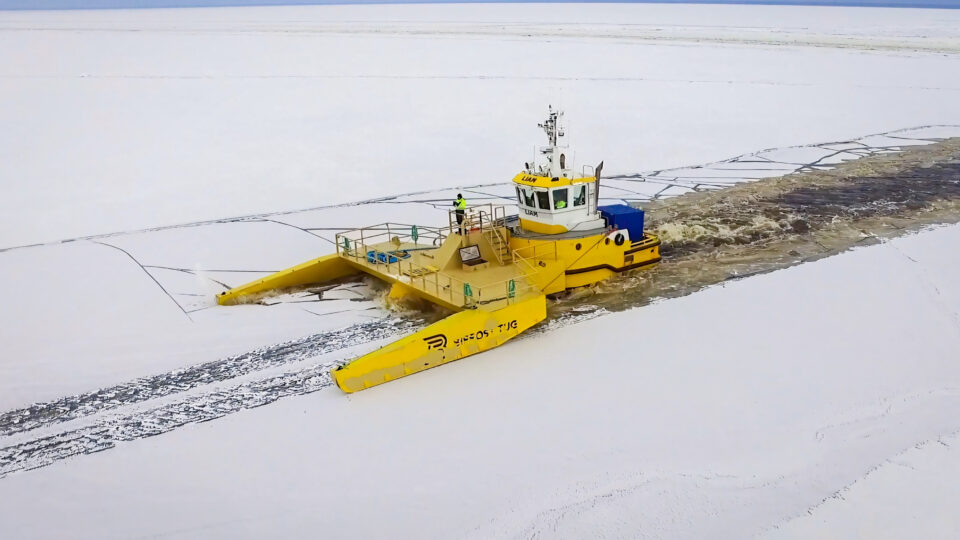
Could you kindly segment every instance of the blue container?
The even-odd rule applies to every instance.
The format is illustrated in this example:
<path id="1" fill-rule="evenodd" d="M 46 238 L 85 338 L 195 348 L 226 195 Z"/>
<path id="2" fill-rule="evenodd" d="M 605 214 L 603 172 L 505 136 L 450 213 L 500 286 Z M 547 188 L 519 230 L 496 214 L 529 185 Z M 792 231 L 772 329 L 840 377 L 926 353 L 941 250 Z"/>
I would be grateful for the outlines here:
<path id="1" fill-rule="evenodd" d="M 367 251 L 367 259 L 369 263 L 374 264 L 382 263 L 383 264 L 391 264 L 396 262 L 401 259 L 406 259 L 411 256 L 405 252 L 397 252 L 387 253 L 373 250 Z"/>
<path id="2" fill-rule="evenodd" d="M 624 204 L 602 206 L 598 208 L 601 214 L 606 219 L 608 226 L 613 226 L 621 230 L 625 229 L 629 231 L 629 235 L 632 242 L 637 242 L 641 240 L 643 236 L 644 226 L 644 211 Z"/>

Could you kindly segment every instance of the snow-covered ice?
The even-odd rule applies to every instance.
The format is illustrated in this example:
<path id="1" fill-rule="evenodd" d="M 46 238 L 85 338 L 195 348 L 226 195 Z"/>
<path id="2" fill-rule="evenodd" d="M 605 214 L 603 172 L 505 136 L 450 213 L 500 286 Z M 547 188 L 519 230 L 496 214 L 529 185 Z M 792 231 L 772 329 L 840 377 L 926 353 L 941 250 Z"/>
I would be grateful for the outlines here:
<path id="1" fill-rule="evenodd" d="M 547 103 L 564 105 L 578 163 L 594 165 L 603 158 L 610 175 L 705 163 L 765 148 L 840 140 L 926 124 L 960 124 L 960 11 L 747 6 L 531 5 L 345 6 L 27 13 L 0 12 L 0 164 L 0 186 L 0 247 L 194 221 L 303 208 L 455 186 L 494 183 L 513 176 L 542 136 L 534 127 Z"/>
<path id="2" fill-rule="evenodd" d="M 0 314 L 0 325 L 9 335 L 5 358 L 0 359 L 0 407 L 15 407 L 121 383 L 134 377 L 175 369 L 240 353 L 253 348 L 340 327 L 359 320 L 387 315 L 374 293 L 367 301 L 292 303 L 281 302 L 270 306 L 215 307 L 214 294 L 335 250 L 335 233 L 386 220 L 396 223 L 443 225 L 450 200 L 461 191 L 474 203 L 513 204 L 513 186 L 506 183 L 422 192 L 368 202 L 141 231 L 0 251 L 0 274 L 10 276 L 3 294 L 6 308 Z M 601 202 L 605 204 L 645 201 L 800 171 L 842 154 L 832 143 L 759 151 L 712 163 L 603 179 Z M 927 132 L 918 131 L 905 138 L 875 135 L 854 140 L 849 160 L 919 141 L 930 143 Z M 960 125 L 949 129 L 937 128 L 937 136 L 960 135 Z M 70 268 L 71 283 L 61 283 L 65 268 Z M 881 146 L 865 146 L 865 139 Z M 329 312 L 338 315 L 317 320 Z"/>
<path id="3" fill-rule="evenodd" d="M 535 127 L 547 103 L 564 105 L 578 165 L 605 161 L 604 202 L 641 202 L 819 167 L 960 134 L 960 11 L 735 6 L 565 5 L 357 6 L 26 13 L 0 12 L 0 186 L 0 290 L 0 415 L 43 401 L 67 416 L 29 431 L 0 425 L 0 536 L 5 538 L 218 537 L 665 537 L 672 538 L 949 537 L 960 523 L 948 510 L 958 506 L 960 407 L 959 225 L 943 227 L 622 313 L 585 313 L 584 321 L 531 336 L 489 353 L 348 397 L 325 385 L 321 368 L 382 344 L 390 333 L 363 322 L 397 323 L 378 298 L 382 291 L 363 283 L 279 298 L 270 305 L 214 306 L 213 293 L 334 250 L 335 231 L 378 222 L 443 224 L 450 199 L 460 190 L 473 202 L 512 202 L 509 180 L 542 137 Z M 9 448 L 50 434 L 99 450 L 90 434 L 108 434 L 116 447 L 4 475 Z M 284 387 L 286 377 L 308 377 L 315 393 L 265 402 L 262 386 Z M 270 362 L 270 353 L 313 339 L 330 343 L 287 363 Z M 175 397 L 154 383 L 181 373 Z M 128 431 L 140 418 L 169 422 L 137 433 Z M 119 403 L 131 380 L 145 401 Z M 105 393 L 63 404 L 55 400 L 103 389 Z M 189 401 L 212 392 L 216 401 Z"/>
<path id="4" fill-rule="evenodd" d="M 439 538 L 588 537 L 740 538 L 763 532 L 779 536 L 845 529 L 816 524 L 819 513 L 844 523 L 843 504 L 880 505 L 902 491 L 923 494 L 909 513 L 941 533 L 960 527 L 956 514 L 938 513 L 959 503 L 957 490 L 931 472 L 904 469 L 892 480 L 876 468 L 936 451 L 935 465 L 954 472 L 960 464 L 955 438 L 960 426 L 960 374 L 956 362 L 960 347 L 958 253 L 941 247 L 960 243 L 960 226 L 950 226 L 631 311 L 594 318 L 565 331 L 552 332 L 349 397 L 331 389 L 233 415 L 0 480 L 0 521 L 11 537 L 222 537 Z M 37 519 L 36 508 L 57 509 L 57 519 Z M 918 444 L 932 448 L 900 456 Z M 846 489 L 859 498 L 844 504 Z M 849 516 L 863 520 L 862 505 Z"/>

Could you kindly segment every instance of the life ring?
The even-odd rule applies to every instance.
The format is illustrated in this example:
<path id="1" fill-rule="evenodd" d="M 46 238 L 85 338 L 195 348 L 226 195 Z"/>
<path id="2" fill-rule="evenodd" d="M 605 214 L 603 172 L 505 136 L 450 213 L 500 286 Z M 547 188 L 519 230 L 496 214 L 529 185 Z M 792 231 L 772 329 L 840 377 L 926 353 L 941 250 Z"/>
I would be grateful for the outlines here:
<path id="1" fill-rule="evenodd" d="M 621 246 L 625 243 L 625 238 L 623 234 L 618 232 L 614 238 L 614 241 L 617 246 Z"/>

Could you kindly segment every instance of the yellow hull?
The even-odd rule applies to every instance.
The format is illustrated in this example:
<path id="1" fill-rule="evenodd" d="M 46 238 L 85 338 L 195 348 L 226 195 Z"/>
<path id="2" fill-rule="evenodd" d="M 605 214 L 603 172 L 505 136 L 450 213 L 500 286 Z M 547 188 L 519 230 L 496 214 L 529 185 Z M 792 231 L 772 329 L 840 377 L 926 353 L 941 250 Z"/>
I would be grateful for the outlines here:
<path id="1" fill-rule="evenodd" d="M 325 282 L 357 273 L 358 269 L 336 254 L 331 254 L 301 264 L 221 293 L 216 297 L 219 305 L 234 305 L 255 299 L 270 291 L 309 284 Z"/>
<path id="2" fill-rule="evenodd" d="M 660 241 L 656 236 L 647 234 L 639 241 L 618 243 L 615 232 L 582 237 L 555 240 L 548 237 L 529 237 L 511 236 L 510 241 L 511 249 L 521 254 L 533 254 L 529 257 L 544 270 L 540 273 L 545 277 L 538 284 L 545 294 L 551 294 L 600 282 L 622 272 L 652 265 L 660 261 Z M 552 266 L 556 271 L 550 272 Z"/>
<path id="3" fill-rule="evenodd" d="M 313 260 L 222 293 L 216 298 L 222 306 L 256 299 L 271 290 L 324 282 L 359 272 L 367 273 L 393 284 L 390 296 L 417 295 L 456 313 L 414 334 L 361 357 L 332 373 L 333 377 L 343 392 L 354 392 L 494 348 L 546 319 L 546 295 L 603 281 L 621 272 L 654 264 L 660 260 L 658 238 L 646 234 L 638 242 L 627 242 L 624 234 L 612 231 L 577 238 L 550 236 L 512 236 L 504 228 L 498 232 L 480 229 L 448 235 L 440 246 L 422 251 L 395 238 L 386 244 L 356 243 L 333 254 Z M 485 263 L 476 272 L 462 267 L 457 250 L 466 245 L 476 245 Z M 413 255 L 401 258 L 406 249 Z M 384 260 L 375 260 L 379 253 Z"/>
<path id="4" fill-rule="evenodd" d="M 521 227 L 526 230 L 541 234 L 559 234 L 568 232 L 567 228 L 561 225 L 555 225 L 545 224 L 520 218 Z"/>
<path id="5" fill-rule="evenodd" d="M 545 296 L 541 295 L 495 311 L 467 310 L 454 314 L 415 333 L 378 350 L 365 355 L 334 371 L 333 376 L 337 384 L 344 392 L 351 393 L 463 358 L 498 346 L 546 318 Z"/>

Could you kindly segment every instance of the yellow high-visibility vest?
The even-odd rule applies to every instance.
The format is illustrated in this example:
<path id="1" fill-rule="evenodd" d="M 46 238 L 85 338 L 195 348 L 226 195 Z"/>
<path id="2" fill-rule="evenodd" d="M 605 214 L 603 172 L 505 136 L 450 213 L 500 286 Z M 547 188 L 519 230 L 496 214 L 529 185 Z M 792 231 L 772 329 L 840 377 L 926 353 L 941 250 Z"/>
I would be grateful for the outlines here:
<path id="1" fill-rule="evenodd" d="M 461 198 L 456 201 L 456 208 L 459 210 L 464 210 L 466 207 L 466 200 L 463 198 Z"/>

